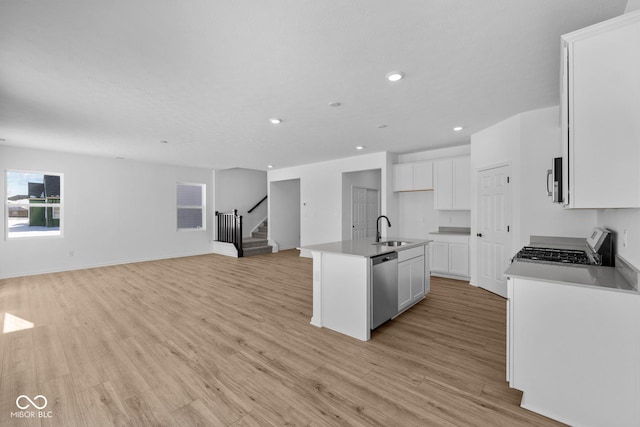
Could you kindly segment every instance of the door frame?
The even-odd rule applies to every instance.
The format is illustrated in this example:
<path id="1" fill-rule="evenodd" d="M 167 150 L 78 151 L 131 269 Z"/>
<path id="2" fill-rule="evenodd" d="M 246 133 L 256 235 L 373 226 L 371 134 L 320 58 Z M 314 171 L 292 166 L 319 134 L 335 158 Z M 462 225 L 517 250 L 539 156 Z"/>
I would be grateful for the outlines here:
<path id="1" fill-rule="evenodd" d="M 377 188 L 363 186 L 355 185 L 351 185 L 350 200 L 350 215 L 351 233 L 351 240 L 354 240 L 354 236 L 353 234 L 354 230 L 353 226 L 354 222 L 354 211 L 353 207 L 354 201 L 353 193 L 355 188 L 360 189 L 376 191 L 377 193 L 377 214 L 380 215 L 381 209 L 381 190 Z"/>
<path id="2" fill-rule="evenodd" d="M 517 234 L 513 226 L 513 193 L 511 185 L 512 169 L 512 163 L 511 160 L 483 166 L 475 169 L 475 188 L 471 190 L 475 192 L 475 206 L 471 206 L 476 210 L 475 221 L 475 232 L 478 233 L 480 228 L 481 222 L 480 195 L 478 189 L 480 181 L 479 177 L 482 172 L 503 167 L 507 167 L 507 174 L 510 180 L 507 188 L 506 221 L 510 226 L 510 238 L 508 242 L 509 247 L 507 249 L 508 253 L 511 253 L 514 242 L 514 237 Z M 473 285 L 478 287 L 482 287 L 480 283 L 480 262 L 481 258 L 479 241 L 478 236 L 474 236 L 475 255 L 474 266 L 475 279 Z"/>

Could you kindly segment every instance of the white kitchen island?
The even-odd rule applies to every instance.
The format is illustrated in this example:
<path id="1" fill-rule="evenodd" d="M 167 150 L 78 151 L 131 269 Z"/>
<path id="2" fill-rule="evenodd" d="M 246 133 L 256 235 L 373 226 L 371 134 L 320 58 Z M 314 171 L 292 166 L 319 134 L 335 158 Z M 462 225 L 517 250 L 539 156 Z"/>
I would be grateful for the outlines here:
<path id="1" fill-rule="evenodd" d="M 313 260 L 313 316 L 310 324 L 319 327 L 325 327 L 363 341 L 369 340 L 371 336 L 371 305 L 372 297 L 371 280 L 372 274 L 371 257 L 393 252 L 398 252 L 398 314 L 420 301 L 429 290 L 429 268 L 426 247 L 430 240 L 405 238 L 385 238 L 384 241 L 401 241 L 407 243 L 398 247 L 394 247 L 377 244 L 371 239 L 342 241 L 303 247 L 302 249 L 311 252 Z"/>

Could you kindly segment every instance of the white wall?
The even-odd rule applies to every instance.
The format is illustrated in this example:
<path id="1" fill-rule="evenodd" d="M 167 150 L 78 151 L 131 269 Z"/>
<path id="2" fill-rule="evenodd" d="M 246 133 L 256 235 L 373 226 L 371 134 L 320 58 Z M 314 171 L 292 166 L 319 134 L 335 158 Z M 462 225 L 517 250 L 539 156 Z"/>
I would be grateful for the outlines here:
<path id="1" fill-rule="evenodd" d="M 637 268 L 640 268 L 640 209 L 608 209 L 598 211 L 597 219 L 598 225 L 616 232 L 615 241 L 615 250 L 617 254 L 621 256 Z M 627 229 L 627 248 L 623 244 L 623 233 Z"/>
<path id="2" fill-rule="evenodd" d="M 343 173 L 342 178 L 342 240 L 352 240 L 352 187 L 358 187 L 372 189 L 381 190 L 381 169 L 353 172 L 349 172 Z"/>
<path id="3" fill-rule="evenodd" d="M 519 176 L 521 197 L 520 198 L 520 246 L 528 244 L 530 235 L 543 235 L 587 238 L 597 221 L 595 210 L 569 210 L 552 203 L 546 192 L 545 178 L 547 170 L 552 167 L 552 158 L 562 156 L 560 140 L 561 134 L 559 126 L 559 107 L 551 107 L 521 114 L 521 167 Z"/>
<path id="4" fill-rule="evenodd" d="M 627 13 L 640 9 L 640 0 L 628 0 L 627 3 L 625 10 L 625 13 Z"/>
<path id="5" fill-rule="evenodd" d="M 300 224 L 301 214 L 300 191 L 300 179 L 277 181 L 271 181 L 269 188 L 270 211 L 269 226 L 269 239 L 271 244 L 276 244 L 279 250 L 283 250 L 295 248 L 300 246 Z"/>
<path id="6" fill-rule="evenodd" d="M 0 162 L 2 199 L 6 201 L 5 170 L 16 170 L 56 172 L 64 174 L 63 203 L 64 237 L 16 239 L 7 240 L 5 226 L 0 244 L 0 278 L 139 261 L 208 253 L 211 251 L 212 229 L 212 190 L 213 175 L 212 170 L 150 164 L 131 161 L 68 154 L 3 146 L 0 150 Z M 176 185 L 179 181 L 207 184 L 207 229 L 200 231 L 176 231 Z M 0 217 L 4 225 L 6 212 L 3 207 Z"/>
<path id="7" fill-rule="evenodd" d="M 438 215 L 434 208 L 434 191 L 417 191 L 415 192 L 399 192 L 399 216 L 400 216 L 398 237 L 409 238 L 428 238 L 428 233 L 437 230 L 438 226 Z"/>
<path id="8" fill-rule="evenodd" d="M 238 208 L 238 213 L 243 216 L 243 236 L 246 237 L 250 236 L 252 230 L 264 220 L 267 216 L 267 204 L 265 201 L 250 214 L 247 212 L 250 209 L 267 194 L 267 173 L 262 171 L 238 168 L 222 170 L 215 171 L 215 210 L 222 212 L 229 212 Z"/>
<path id="9" fill-rule="evenodd" d="M 396 159 L 394 154 L 382 152 L 365 155 L 268 171 L 268 182 L 295 179 L 300 179 L 301 195 L 301 245 L 304 246 L 342 240 L 342 173 L 351 172 L 375 169 L 381 169 L 381 212 L 389 217 L 392 223 L 398 220 L 397 197 L 391 190 L 391 166 Z M 268 216 L 272 217 L 270 200 L 270 212 Z"/>
<path id="10" fill-rule="evenodd" d="M 553 158 L 560 155 L 560 142 L 559 111 L 557 106 L 519 114 L 473 135 L 471 139 L 472 194 L 471 235 L 475 237 L 477 226 L 477 187 L 476 170 L 500 164 L 509 164 L 511 169 L 511 191 L 512 255 L 529 242 L 530 235 L 564 236 L 571 237 L 587 237 L 591 229 L 596 223 L 596 212 L 592 210 L 568 210 L 552 203 L 546 195 L 545 178 Z M 477 238 L 471 237 L 471 282 L 476 284 L 477 270 Z"/>

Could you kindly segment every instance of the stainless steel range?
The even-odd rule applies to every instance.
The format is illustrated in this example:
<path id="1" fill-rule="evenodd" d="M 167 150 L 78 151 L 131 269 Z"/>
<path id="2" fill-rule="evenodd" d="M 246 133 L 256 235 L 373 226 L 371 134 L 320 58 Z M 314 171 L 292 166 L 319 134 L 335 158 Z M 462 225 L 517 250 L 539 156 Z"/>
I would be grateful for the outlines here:
<path id="1" fill-rule="evenodd" d="M 593 265 L 614 266 L 613 242 L 612 233 L 604 228 L 594 228 L 592 234 L 584 242 L 584 249 L 577 247 L 570 248 L 554 247 L 547 247 L 543 244 L 538 244 L 534 245 L 533 236 L 531 244 L 522 248 L 516 255 L 513 260 L 516 261 L 546 263 L 555 263 L 576 265 Z"/>
<path id="2" fill-rule="evenodd" d="M 520 261 L 528 261 L 539 262 L 541 261 L 559 263 L 592 265 L 595 264 L 595 260 L 590 259 L 585 251 L 568 249 L 561 249 L 538 247 L 526 246 L 516 254 L 516 258 Z"/>

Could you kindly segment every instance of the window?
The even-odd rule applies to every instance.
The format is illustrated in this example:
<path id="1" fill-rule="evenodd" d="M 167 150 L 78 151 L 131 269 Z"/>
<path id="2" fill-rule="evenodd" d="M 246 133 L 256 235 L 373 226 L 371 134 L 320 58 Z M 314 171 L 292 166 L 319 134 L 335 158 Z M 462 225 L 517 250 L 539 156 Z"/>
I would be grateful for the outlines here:
<path id="1" fill-rule="evenodd" d="M 63 184 L 62 174 L 54 173 L 15 171 L 6 171 L 6 222 L 7 238 L 58 236 L 62 235 L 61 231 L 63 222 L 62 213 L 63 200 L 62 195 Z"/>
<path id="2" fill-rule="evenodd" d="M 206 184 L 178 183 L 176 192 L 177 196 L 177 230 L 202 230 L 206 229 L 206 218 L 205 216 Z"/>

